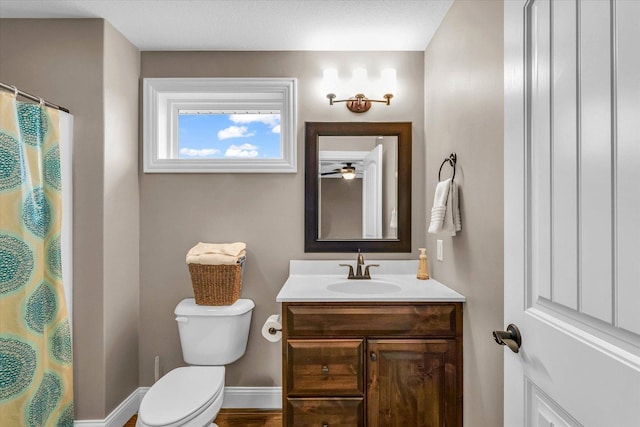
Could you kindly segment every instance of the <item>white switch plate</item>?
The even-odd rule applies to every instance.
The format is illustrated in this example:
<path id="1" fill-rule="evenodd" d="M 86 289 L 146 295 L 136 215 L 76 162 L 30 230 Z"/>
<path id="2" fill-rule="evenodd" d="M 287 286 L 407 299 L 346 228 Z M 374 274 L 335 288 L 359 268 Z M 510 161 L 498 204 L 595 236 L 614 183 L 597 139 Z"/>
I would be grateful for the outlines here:
<path id="1" fill-rule="evenodd" d="M 438 261 L 443 261 L 443 241 L 441 240 L 437 240 L 437 253 L 436 257 Z"/>

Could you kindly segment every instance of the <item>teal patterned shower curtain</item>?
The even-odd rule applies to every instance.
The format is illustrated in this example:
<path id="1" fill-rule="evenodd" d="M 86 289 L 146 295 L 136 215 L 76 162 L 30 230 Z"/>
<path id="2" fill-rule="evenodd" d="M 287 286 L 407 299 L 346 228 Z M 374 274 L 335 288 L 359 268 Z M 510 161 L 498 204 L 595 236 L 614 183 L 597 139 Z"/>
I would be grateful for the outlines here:
<path id="1" fill-rule="evenodd" d="M 65 302 L 61 268 L 61 181 L 59 139 L 59 111 L 41 105 L 18 102 L 14 93 L 0 92 L 0 425 L 9 427 L 30 426 L 73 427 L 73 394 L 71 334 Z"/>

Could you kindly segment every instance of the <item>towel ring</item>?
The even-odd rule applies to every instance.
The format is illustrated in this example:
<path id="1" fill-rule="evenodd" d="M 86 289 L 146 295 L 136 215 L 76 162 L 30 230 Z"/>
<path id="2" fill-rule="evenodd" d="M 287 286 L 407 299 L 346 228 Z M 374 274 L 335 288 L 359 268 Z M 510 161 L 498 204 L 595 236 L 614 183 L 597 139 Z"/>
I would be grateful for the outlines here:
<path id="1" fill-rule="evenodd" d="M 456 171 L 457 156 L 456 153 L 451 153 L 449 157 L 444 159 L 444 160 L 441 164 L 438 174 L 438 181 L 441 181 L 441 173 L 443 165 L 448 162 L 450 166 L 451 166 L 453 170 L 452 181 L 454 180 Z"/>

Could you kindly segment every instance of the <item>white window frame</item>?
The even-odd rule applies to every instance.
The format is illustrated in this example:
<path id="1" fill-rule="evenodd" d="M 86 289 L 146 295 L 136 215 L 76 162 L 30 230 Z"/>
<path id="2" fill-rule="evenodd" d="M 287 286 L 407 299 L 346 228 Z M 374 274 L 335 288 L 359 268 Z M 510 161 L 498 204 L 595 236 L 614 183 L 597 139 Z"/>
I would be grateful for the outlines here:
<path id="1" fill-rule="evenodd" d="M 296 90 L 297 82 L 295 78 L 144 78 L 143 83 L 143 169 L 145 173 L 297 173 L 296 150 Z M 263 159 L 259 158 L 247 159 L 235 158 L 213 159 L 191 159 L 177 158 L 178 142 L 178 115 L 180 110 L 226 111 L 250 112 L 257 111 L 280 111 L 281 141 L 282 159 Z"/>

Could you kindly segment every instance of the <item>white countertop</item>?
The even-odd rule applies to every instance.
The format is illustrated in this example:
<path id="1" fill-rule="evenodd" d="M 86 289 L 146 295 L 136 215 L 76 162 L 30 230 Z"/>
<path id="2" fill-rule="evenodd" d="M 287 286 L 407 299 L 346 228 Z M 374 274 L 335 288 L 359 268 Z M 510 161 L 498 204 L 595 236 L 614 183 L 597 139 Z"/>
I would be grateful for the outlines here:
<path id="1" fill-rule="evenodd" d="M 368 260 L 365 265 L 380 263 L 380 267 L 370 267 L 371 280 L 347 280 L 348 267 L 339 267 L 339 264 L 349 264 L 353 266 L 355 271 L 356 264 L 355 260 L 333 260 L 329 261 L 321 260 L 290 260 L 290 276 L 281 289 L 276 298 L 276 302 L 465 302 L 464 296 L 433 279 L 423 280 L 417 280 L 416 275 L 418 264 L 418 260 Z M 341 291 L 330 290 L 336 285 L 340 286 Z M 356 292 L 349 293 L 351 284 Z"/>

